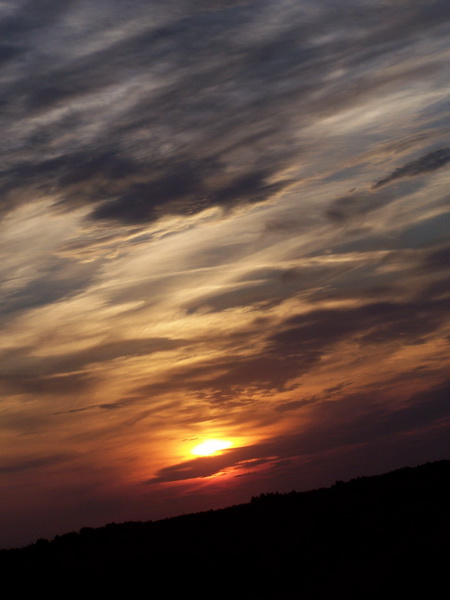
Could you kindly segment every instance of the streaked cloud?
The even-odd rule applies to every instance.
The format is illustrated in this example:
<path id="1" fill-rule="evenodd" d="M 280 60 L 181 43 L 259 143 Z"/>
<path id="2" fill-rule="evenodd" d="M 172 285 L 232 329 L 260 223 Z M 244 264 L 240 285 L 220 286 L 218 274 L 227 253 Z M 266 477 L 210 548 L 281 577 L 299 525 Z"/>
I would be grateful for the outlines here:
<path id="1" fill-rule="evenodd" d="M 2 436 L 1 493 L 11 514 L 4 543 L 27 542 L 46 512 L 53 509 L 62 530 L 111 520 L 148 518 L 246 500 L 254 493 L 323 484 L 346 473 L 350 476 L 416 461 L 448 457 L 446 397 L 447 392 L 449 324 L 449 110 L 449 2 L 346 2 L 344 6 L 326 0 L 205 2 L 197 0 L 63 2 L 0 2 L 1 177 L 0 182 L 0 403 Z M 223 437 L 235 439 L 235 447 L 215 457 L 191 458 L 190 444 Z"/>
<path id="2" fill-rule="evenodd" d="M 448 164 L 450 161 L 450 149 L 446 148 L 442 148 L 429 153 L 416 160 L 394 170 L 393 172 L 377 182 L 374 186 L 376 188 L 383 186 L 393 181 L 406 177 L 412 177 L 431 172 L 441 168 Z"/>

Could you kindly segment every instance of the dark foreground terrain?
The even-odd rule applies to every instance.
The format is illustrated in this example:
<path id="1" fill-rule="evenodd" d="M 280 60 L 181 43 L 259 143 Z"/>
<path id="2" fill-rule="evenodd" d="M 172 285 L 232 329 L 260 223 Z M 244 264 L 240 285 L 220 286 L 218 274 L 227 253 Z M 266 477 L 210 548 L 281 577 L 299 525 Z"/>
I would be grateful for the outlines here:
<path id="1" fill-rule="evenodd" d="M 0 551 L 0 573 L 4 588 L 11 582 L 15 593 L 29 589 L 63 597 L 76 591 L 88 596 L 113 592 L 132 598 L 170 598 L 186 597 L 216 599 L 283 598 L 354 598 L 360 600 L 375 598 L 407 598 L 411 593 L 427 598 L 448 597 L 448 583 L 450 528 L 450 461 L 441 461 L 412 468 L 404 468 L 381 476 L 357 478 L 346 483 L 338 482 L 330 488 L 301 493 L 260 495 L 248 504 L 154 522 L 113 523 L 97 529 L 86 528 L 57 537 L 53 541 L 41 540 L 27 548 Z"/>

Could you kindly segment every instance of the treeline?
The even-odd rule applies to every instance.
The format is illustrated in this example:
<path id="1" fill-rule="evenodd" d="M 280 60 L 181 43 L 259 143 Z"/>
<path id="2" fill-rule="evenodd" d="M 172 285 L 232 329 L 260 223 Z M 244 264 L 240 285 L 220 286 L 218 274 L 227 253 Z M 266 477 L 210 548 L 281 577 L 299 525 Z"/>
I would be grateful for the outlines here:
<path id="1" fill-rule="evenodd" d="M 30 585 L 47 590 L 95 590 L 103 594 L 120 590 L 132 596 L 145 592 L 146 597 L 169 598 L 190 595 L 207 599 L 283 598 L 352 598 L 360 600 L 384 597 L 404 598 L 410 593 L 438 597 L 436 589 L 446 581 L 449 553 L 450 461 L 440 461 L 413 468 L 404 468 L 381 476 L 357 478 L 346 483 L 338 481 L 331 487 L 302 493 L 268 493 L 252 498 L 250 503 L 219 510 L 186 515 L 154 522 L 111 523 L 101 528 L 86 528 L 47 540 L 39 540 L 27 548 L 0 551 L 0 566 L 3 583 L 13 582 L 16 594 Z"/>

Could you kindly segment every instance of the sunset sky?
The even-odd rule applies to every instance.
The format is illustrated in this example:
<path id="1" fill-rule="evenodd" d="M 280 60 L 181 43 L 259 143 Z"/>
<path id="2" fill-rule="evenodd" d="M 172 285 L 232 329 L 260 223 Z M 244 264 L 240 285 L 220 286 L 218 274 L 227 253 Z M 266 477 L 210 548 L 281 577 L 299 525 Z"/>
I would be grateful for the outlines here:
<path id="1" fill-rule="evenodd" d="M 0 2 L 1 177 L 0 190 L 0 547 L 25 544 L 37 539 L 114 521 L 155 519 L 243 502 L 262 492 L 312 489 L 344 479 L 450 457 L 450 4 L 449 0 L 4 0 Z"/>

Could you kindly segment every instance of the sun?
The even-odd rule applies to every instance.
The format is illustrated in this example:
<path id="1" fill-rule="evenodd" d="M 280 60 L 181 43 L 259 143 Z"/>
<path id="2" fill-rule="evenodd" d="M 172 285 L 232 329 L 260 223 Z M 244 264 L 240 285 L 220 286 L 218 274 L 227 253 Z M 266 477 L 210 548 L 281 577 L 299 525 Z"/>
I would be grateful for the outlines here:
<path id="1" fill-rule="evenodd" d="M 231 441 L 227 440 L 213 439 L 208 439 L 191 449 L 191 453 L 197 456 L 213 456 L 229 448 L 233 445 Z"/>

